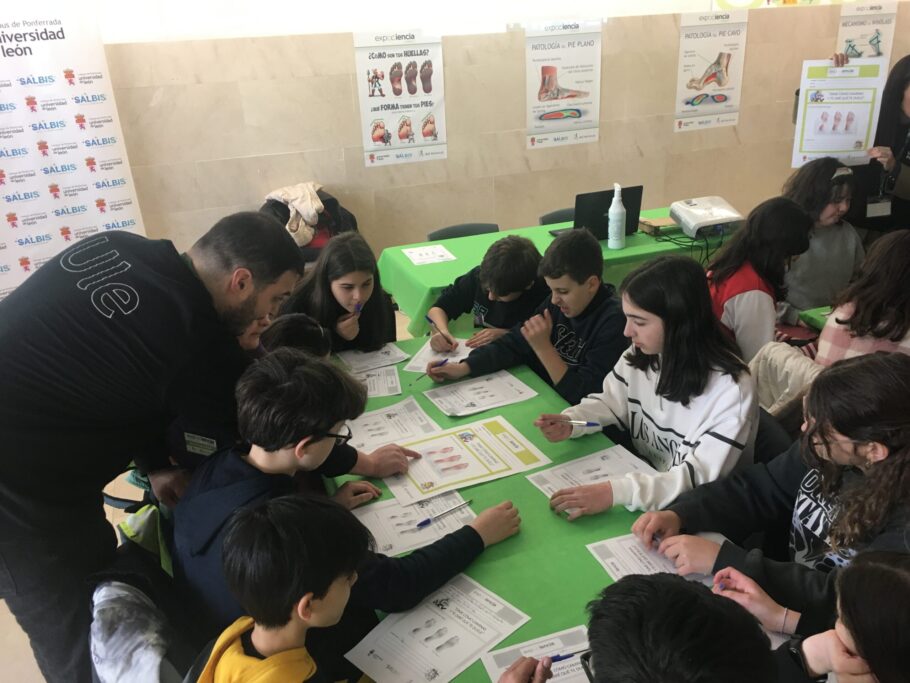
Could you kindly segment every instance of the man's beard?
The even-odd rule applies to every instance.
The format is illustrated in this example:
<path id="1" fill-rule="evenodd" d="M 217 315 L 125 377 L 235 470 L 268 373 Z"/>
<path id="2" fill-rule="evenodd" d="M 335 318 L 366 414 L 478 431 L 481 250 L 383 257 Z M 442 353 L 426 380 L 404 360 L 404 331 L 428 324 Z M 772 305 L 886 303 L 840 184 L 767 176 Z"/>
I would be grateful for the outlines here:
<path id="1" fill-rule="evenodd" d="M 224 311 L 221 317 L 223 322 L 230 330 L 234 336 L 240 336 L 246 329 L 256 318 L 255 312 L 257 296 L 253 293 L 249 298 L 239 305 Z"/>

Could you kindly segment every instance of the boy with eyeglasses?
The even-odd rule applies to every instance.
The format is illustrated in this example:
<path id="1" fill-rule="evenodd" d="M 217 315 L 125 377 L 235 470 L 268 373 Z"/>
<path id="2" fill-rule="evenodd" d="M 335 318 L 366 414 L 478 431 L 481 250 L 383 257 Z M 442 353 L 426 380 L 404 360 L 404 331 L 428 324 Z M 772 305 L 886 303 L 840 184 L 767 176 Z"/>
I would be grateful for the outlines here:
<path id="1" fill-rule="evenodd" d="M 243 614 L 243 609 L 228 590 L 222 567 L 222 548 L 227 522 L 234 510 L 297 492 L 296 473 L 318 470 L 336 444 L 346 442 L 352 436 L 344 423 L 361 415 L 366 403 L 366 388 L 335 364 L 292 348 L 280 348 L 257 361 L 247 369 L 236 386 L 239 432 L 246 446 L 224 450 L 209 457 L 196 472 L 174 515 L 175 526 L 173 552 L 175 577 L 201 615 L 212 638 Z M 470 524 L 403 558 L 392 558 L 370 552 L 358 570 L 359 580 L 352 590 L 349 604 L 339 625 L 317 631 L 307 646 L 320 668 L 335 680 L 357 674 L 342 657 L 376 622 L 374 611 L 394 612 L 408 610 L 465 568 L 487 547 L 517 533 L 520 520 L 517 509 L 508 501 L 480 513 Z M 367 481 L 347 482 L 335 495 L 336 500 L 349 508 L 378 496 L 381 490 Z"/>

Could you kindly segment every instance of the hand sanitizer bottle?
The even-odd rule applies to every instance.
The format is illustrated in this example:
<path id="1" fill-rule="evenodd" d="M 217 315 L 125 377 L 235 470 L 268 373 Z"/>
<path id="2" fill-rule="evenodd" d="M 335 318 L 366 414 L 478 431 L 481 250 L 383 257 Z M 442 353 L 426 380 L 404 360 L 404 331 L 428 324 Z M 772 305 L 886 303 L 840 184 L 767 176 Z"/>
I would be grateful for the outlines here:
<path id="1" fill-rule="evenodd" d="M 614 196 L 608 214 L 608 238 L 607 245 L 608 249 L 623 249 L 625 245 L 626 212 L 621 197 L 621 188 L 618 183 L 614 183 Z"/>

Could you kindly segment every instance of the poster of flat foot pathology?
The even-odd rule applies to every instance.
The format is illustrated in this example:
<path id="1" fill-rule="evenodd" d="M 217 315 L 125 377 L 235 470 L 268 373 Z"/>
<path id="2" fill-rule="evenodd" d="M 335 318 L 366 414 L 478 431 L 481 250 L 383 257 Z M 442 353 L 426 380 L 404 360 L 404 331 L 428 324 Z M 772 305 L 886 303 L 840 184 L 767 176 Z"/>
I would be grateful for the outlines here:
<path id="1" fill-rule="evenodd" d="M 865 163 L 868 159 L 867 150 L 871 147 L 878 121 L 880 98 L 888 73 L 887 59 L 853 59 L 845 67 L 835 68 L 830 60 L 808 60 L 803 63 L 792 159 L 792 167 L 796 168 L 813 159 L 828 156 L 836 157 L 844 163 Z"/>
<path id="2" fill-rule="evenodd" d="M 0 210 L 0 300 L 5 297 L 42 265 L 61 251 L 82 238 L 118 228 L 143 235 L 143 228 L 100 35 L 95 24 L 84 16 L 53 12 L 29 11 L 27 3 L 14 12 L 9 2 L 0 13 Z"/>
<path id="3" fill-rule="evenodd" d="M 386 478 L 385 481 L 393 495 L 404 505 L 409 505 L 429 497 L 536 468 L 552 462 L 524 437 L 504 418 L 497 416 L 408 441 L 400 441 L 400 445 L 421 453 L 421 458 L 412 460 L 406 473 Z"/>
<path id="4" fill-rule="evenodd" d="M 708 13 L 687 13 L 681 15 L 678 79 L 676 97 L 674 130 L 678 132 L 707 128 L 736 125 L 738 121 L 745 52 L 748 12 L 743 10 Z"/>
<path id="5" fill-rule="evenodd" d="M 527 149 L 593 142 L 599 141 L 599 127 L 601 43 L 602 22 L 598 20 L 575 20 L 528 26 L 526 33 L 526 83 Z"/>
<path id="6" fill-rule="evenodd" d="M 892 0 L 869 4 L 846 4 L 842 5 L 840 24 L 835 52 L 843 53 L 850 59 L 863 58 L 881 58 L 890 59 L 893 44 L 898 0 Z"/>
<path id="7" fill-rule="evenodd" d="M 442 45 L 440 39 L 423 36 L 419 31 L 406 30 L 355 35 L 356 86 L 359 96 L 365 166 L 374 166 L 443 159 L 447 158 L 446 129 Z"/>

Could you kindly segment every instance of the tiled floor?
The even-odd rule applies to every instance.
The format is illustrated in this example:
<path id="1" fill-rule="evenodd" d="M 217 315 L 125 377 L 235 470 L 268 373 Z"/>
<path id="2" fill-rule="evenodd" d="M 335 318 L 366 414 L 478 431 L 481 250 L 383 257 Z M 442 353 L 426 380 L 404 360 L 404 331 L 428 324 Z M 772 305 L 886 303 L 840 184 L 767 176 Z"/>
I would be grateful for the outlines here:
<path id="1" fill-rule="evenodd" d="M 33 657 L 26 637 L 7 608 L 5 601 L 0 601 L 0 662 L 2 662 L 2 673 L 0 679 L 20 683 L 39 683 L 43 681 Z M 127 498 L 136 498 L 141 497 L 137 489 L 126 482 L 124 475 L 111 483 L 106 489 L 111 495 Z M 411 338 L 406 329 L 410 319 L 400 313 L 396 313 L 396 323 L 398 339 L 406 339 Z M 124 515 L 121 511 L 110 508 L 106 508 L 109 521 L 115 525 L 121 521 Z"/>

